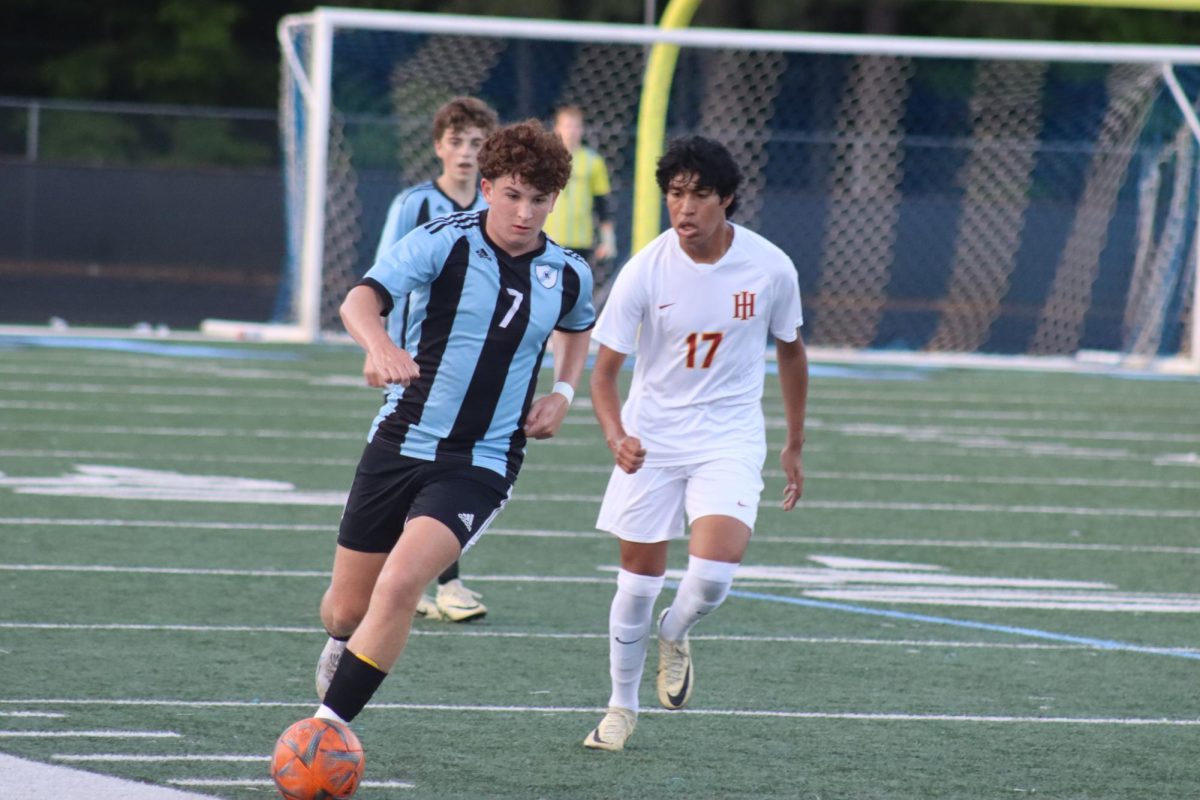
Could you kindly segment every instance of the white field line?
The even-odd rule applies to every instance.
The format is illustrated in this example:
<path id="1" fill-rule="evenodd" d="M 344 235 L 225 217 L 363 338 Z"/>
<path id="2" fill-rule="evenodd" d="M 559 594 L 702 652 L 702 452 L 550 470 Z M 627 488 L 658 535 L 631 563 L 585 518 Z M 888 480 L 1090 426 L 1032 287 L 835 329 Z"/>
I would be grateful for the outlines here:
<path id="1" fill-rule="evenodd" d="M 80 798 L 91 800 L 210 800 L 209 796 L 127 780 L 66 767 L 22 759 L 0 754 L 0 772 L 3 776 L 5 797 L 14 800 L 76 800 Z"/>
<path id="2" fill-rule="evenodd" d="M 65 714 L 49 712 L 19 711 L 0 711 L 0 717 L 13 718 L 47 718 L 51 719 L 60 718 L 65 718 Z"/>
<path id="3" fill-rule="evenodd" d="M 208 778 L 171 778 L 165 782 L 172 785 L 195 788 L 275 788 L 274 781 L 267 779 L 230 779 Z M 409 782 L 395 781 L 362 781 L 359 785 L 359 789 L 411 789 L 415 788 L 415 784 Z"/>
<path id="4" fill-rule="evenodd" d="M 39 731 L 29 730 L 0 730 L 0 738 L 10 739 L 33 738 L 53 738 L 57 739 L 72 738 L 136 739 L 157 738 L 181 738 L 180 733 L 165 731 L 142 731 L 96 730 Z"/>
<path id="5" fill-rule="evenodd" d="M 746 644 L 780 644 L 882 647 L 1005 650 L 1093 650 L 1088 645 L 938 640 L 853 638 L 841 637 L 762 636 L 742 635 L 702 635 L 690 636 L 693 641 Z M 109 623 L 93 624 L 2 622 L 0 630 L 157 632 L 168 633 L 226 633 L 240 635 L 251 633 L 300 635 L 318 637 L 326 635 L 321 627 L 279 626 L 249 626 L 161 625 Z M 414 628 L 410 635 L 420 637 L 585 641 L 590 640 L 607 640 L 607 633 L 553 633 L 453 630 L 440 631 Z M 1179 651 L 1200 652 L 1200 648 L 1171 648 Z M 33 716 L 38 712 L 13 712 Z"/>
<path id="6" fill-rule="evenodd" d="M 968 539 L 946 539 L 887 537 L 835 537 L 775 535 L 761 534 L 754 536 L 753 541 L 761 544 L 870 546 L 1007 550 L 1022 550 L 1137 553 L 1179 555 L 1199 555 L 1200 547 L 1160 545 L 1134 545 L 1094 543 L 1065 543 Z M 335 526 L 318 524 L 291 524 L 279 523 L 106 519 L 62 519 L 43 517 L 0 517 L 0 526 L 104 527 L 186 530 L 293 532 L 332 534 Z M 595 531 L 576 531 L 545 529 L 517 529 L 489 528 L 487 536 L 576 539 L 612 539 L 612 534 Z"/>
<path id="7" fill-rule="evenodd" d="M 835 424 L 811 417 L 806 422 L 807 429 L 851 436 L 896 436 L 917 441 L 950 437 L 977 439 L 981 437 L 1004 437 L 1096 441 L 1190 443 L 1200 443 L 1200 434 L 1125 430 L 1104 431 L 993 427 L 989 428 L 865 423 Z M 169 436 L 179 438 L 238 438 L 295 440 L 299 435 L 296 430 L 264 428 L 185 427 L 24 423 L 0 426 L 0 431 L 23 433 L 77 433 L 91 435 L 124 435 Z M 590 427 L 596 435 L 583 439 L 560 437 L 546 440 L 540 445 L 585 442 L 600 444 L 602 440 L 593 419 L 573 419 L 567 423 Z M 345 440 L 350 436 L 362 434 L 359 428 L 349 431 L 328 431 L 304 430 L 303 438 L 322 440 Z M 786 424 L 781 418 L 768 418 L 766 424 L 768 430 L 785 430 Z"/>
<path id="8" fill-rule="evenodd" d="M 21 526 L 28 525 L 70 527 L 158 528 L 167 529 L 200 530 L 236 530 L 259 531 L 311 532 L 331 533 L 337 526 L 326 524 L 265 523 L 249 522 L 220 522 L 152 520 L 106 519 L 60 519 L 45 517 L 0 517 L 0 526 L 12 525 Z"/>
<path id="9" fill-rule="evenodd" d="M 140 384 L 124 384 L 32 382 L 7 381 L 0 383 L 0 391 L 74 395 L 97 395 L 110 394 L 118 396 L 136 395 L 178 397 L 184 393 L 197 397 L 291 400 L 297 400 L 297 389 L 257 389 L 237 387 L 188 386 L 182 387 L 177 384 L 154 385 Z M 363 398 L 363 392 L 345 388 L 332 387 L 326 393 L 318 393 L 309 385 L 303 391 L 305 402 L 311 403 L 320 400 L 335 401 L 349 405 L 355 398 Z"/>
<path id="10" fill-rule="evenodd" d="M 225 503 L 243 503 L 341 507 L 345 501 L 345 491 L 300 492 L 289 489 L 250 490 L 180 486 L 88 486 L 73 484 L 20 486 L 16 489 L 21 494 L 47 496 L 100 497 L 106 499 Z M 804 499 L 799 507 L 810 510 L 821 509 L 853 511 L 888 511 L 1051 515 L 1121 517 L 1158 519 L 1200 519 L 1200 508 L 1168 509 L 1089 506 L 1016 505 L 962 503 L 930 503 L 908 502 L 816 500 Z M 509 503 L 582 503 L 599 505 L 603 496 L 595 493 L 517 493 Z M 16 479 L 0 479 L 0 482 L 16 483 Z"/>
<path id="11" fill-rule="evenodd" d="M 976 504 L 899 502 L 879 501 L 841 501 L 801 499 L 798 509 L 824 509 L 854 511 L 893 511 L 971 513 L 996 513 L 1147 518 L 1156 519 L 1200 519 L 1200 509 L 1149 509 L 1076 506 Z M 527 493 L 516 494 L 510 502 L 522 502 L 600 503 L 603 496 L 586 494 L 549 494 Z"/>
<path id="12" fill-rule="evenodd" d="M 690 709 L 678 711 L 647 707 L 640 713 L 649 714 L 691 715 L 733 718 L 937 722 L 1141 726 L 1200 727 L 1200 718 L 1084 717 L 1054 717 L 933 713 L 928 714 L 844 711 L 798 711 L 731 709 Z M 27 698 L 23 699 L 0 699 L 0 704 L 45 705 L 62 707 L 87 706 L 174 708 L 228 708 L 243 709 L 288 708 L 312 709 L 313 701 L 237 701 L 233 700 L 189 701 L 162 699 L 97 699 Z M 372 711 L 462 712 L 469 713 L 599 714 L 607 709 L 599 707 L 422 704 L 399 703 L 372 703 Z"/>
<path id="13" fill-rule="evenodd" d="M 123 754 L 52 754 L 51 760 L 75 763 L 98 763 L 102 762 L 127 763 L 207 762 L 219 763 L 264 762 L 269 761 L 272 756 L 266 755 L 148 755 Z"/>
<path id="14" fill-rule="evenodd" d="M 355 437 L 362 438 L 362 430 L 346 431 L 285 430 L 263 429 L 146 427 L 51 424 L 19 424 L 15 425 L 0 425 L 0 432 L 42 433 L 133 436 L 163 436 L 175 438 L 237 438 L 244 439 L 323 440 L 346 441 Z M 602 440 L 597 432 L 596 437 L 582 438 L 557 437 L 539 442 L 540 446 L 552 445 L 559 446 L 602 445 Z"/>
<path id="15" fill-rule="evenodd" d="M 883 420 L 902 419 L 964 420 L 1000 422 L 1043 422 L 1102 423 L 1112 419 L 1111 413 L 1096 414 L 1083 412 L 1059 413 L 1012 411 L 900 408 L 891 403 L 864 407 L 829 405 L 809 402 L 808 414 L 823 417 L 875 417 Z M 140 405 L 136 410 L 139 415 L 152 415 L 198 417 L 206 415 L 272 418 L 299 417 L 331 420 L 344 420 L 347 413 L 343 403 L 326 407 L 301 406 L 284 409 L 267 409 L 221 405 L 190 405 L 175 403 Z M 36 400 L 0 400 L 0 409 L 94 415 L 98 413 L 128 414 L 132 410 L 128 404 L 81 403 L 77 402 Z M 1163 417 L 1126 414 L 1120 418 L 1124 425 L 1163 425 Z M 580 414 L 578 404 L 575 411 L 564 420 L 565 424 L 580 425 L 595 424 L 592 415 Z M 783 408 L 768 407 L 768 413 L 783 414 Z"/>
<path id="16" fill-rule="evenodd" d="M 1191 443 L 1200 442 L 1200 434 L 1178 432 L 1157 432 L 1126 430 L 1077 430 L 994 427 L 953 427 L 934 425 L 915 425 L 872 423 L 830 424 L 820 419 L 806 420 L 806 428 L 812 430 L 823 430 L 851 436 L 898 436 L 915 439 L 953 436 L 975 438 L 979 436 L 1086 440 L 1091 441 L 1111 441 Z M 786 429 L 786 422 L 781 418 L 767 418 L 767 429 Z"/>
<path id="17" fill-rule="evenodd" d="M 835 471 L 807 470 L 806 478 L 865 482 L 901 482 L 982 485 L 1050 486 L 1101 488 L 1174 489 L 1200 490 L 1200 481 L 1070 477 L 978 476 L 955 474 L 893 473 L 863 471 Z M 234 464 L 296 465 L 296 458 L 261 456 L 226 456 L 220 455 L 200 456 L 181 454 L 148 455 L 135 452 L 87 451 L 0 450 L 0 457 L 95 459 L 134 459 L 151 461 L 210 462 Z M 523 471 L 607 475 L 612 472 L 613 466 L 606 464 L 538 464 L 525 464 Z M 358 463 L 356 458 L 304 458 L 303 465 L 340 466 L 352 467 Z M 762 474 L 768 478 L 784 478 L 782 470 L 766 469 Z M 892 453 L 900 455 L 902 451 L 898 449 Z"/>
<path id="18" fill-rule="evenodd" d="M 198 386 L 180 387 L 179 383 L 63 383 L 55 381 L 0 381 L 0 391 L 29 392 L 41 395 L 57 393 L 98 394 L 141 394 L 177 397 L 184 392 L 193 396 L 238 397 L 265 399 L 296 399 L 295 383 L 304 383 L 309 387 L 304 395 L 309 399 L 313 387 L 342 390 L 327 399 L 340 400 L 372 394 L 378 395 L 378 390 L 363 386 L 359 376 L 332 379 L 328 376 L 299 372 L 282 373 L 292 388 L 277 389 Z M 900 392 L 885 391 L 879 392 L 834 389 L 819 384 L 811 390 L 809 401 L 814 404 L 849 401 L 865 403 L 869 406 L 884 407 L 907 404 L 922 406 L 931 404 L 952 405 L 1015 406 L 1019 408 L 1028 405 L 1025 397 L 1007 397 L 984 393 Z M 1102 389 L 1091 391 L 1076 390 L 1038 396 L 1038 404 L 1043 407 L 1062 406 L 1075 411 L 1091 399 L 1102 402 L 1106 413 L 1114 404 L 1113 394 Z M 1193 409 L 1187 401 L 1162 401 L 1150 403 L 1132 398 L 1120 403 L 1131 411 L 1160 410 L 1185 415 Z M 61 375 L 61 368 L 17 365 L 13 367 L 0 367 L 0 371 L 24 376 L 34 374 Z M 116 377 L 120 372 L 113 370 L 82 372 L 79 377 Z M 227 377 L 215 370 L 192 370 L 197 374 L 209 377 Z M 170 365 L 157 364 L 153 367 L 157 372 Z M 133 378 L 146 379 L 144 375 L 133 374 Z M 273 376 L 261 375 L 262 379 L 273 380 Z"/>
<path id="19" fill-rule="evenodd" d="M 1159 466 L 1172 464 L 1171 459 L 1193 459 L 1196 453 L 1135 453 L 1122 449 L 1079 448 L 1062 445 L 1047 445 L 1034 442 L 1016 443 L 999 440 L 958 439 L 945 442 L 943 446 L 921 447 L 929 442 L 900 443 L 894 447 L 858 444 L 852 441 L 843 445 L 826 445 L 816 441 L 806 444 L 805 453 L 833 452 L 839 455 L 874 456 L 902 456 L 908 459 L 916 457 L 959 458 L 977 459 L 979 454 L 984 453 L 990 458 L 1026 459 L 1030 458 L 1104 462 L 1124 462 Z M 228 463 L 297 464 L 294 458 L 254 456 L 120 453 L 105 451 L 97 454 L 47 451 L 43 455 L 33 451 L 28 456 L 53 458 L 100 457 L 119 459 L 193 461 Z M 594 446 L 599 442 L 589 439 L 564 440 L 561 436 L 534 444 L 538 448 L 548 443 L 563 446 Z M 355 466 L 357 459 L 336 459 L 308 458 L 304 463 Z M 3 450 L 0 455 L 24 456 L 25 450 Z"/>
<path id="20" fill-rule="evenodd" d="M 981 452 L 986 452 L 989 458 L 1089 461 L 1135 463 L 1139 465 L 1171 466 L 1171 459 L 1185 461 L 1196 455 L 1191 453 L 1159 454 L 1136 454 L 1125 451 L 1080 451 L 1075 449 L 1045 448 L 1030 452 L 1029 445 L 977 445 L 958 442 L 947 445 L 953 449 L 923 448 L 918 445 L 898 445 L 894 447 L 848 445 L 843 447 L 811 442 L 806 445 L 805 453 L 836 453 L 840 456 L 914 457 L 961 458 L 976 459 Z M 131 460 L 150 462 L 208 463 L 238 465 L 244 464 L 297 466 L 297 458 L 259 455 L 160 453 L 104 451 L 14 449 L 0 449 L 0 457 L 52 459 L 111 460 Z M 613 470 L 609 464 L 544 464 L 527 462 L 522 470 L 607 474 Z M 303 466 L 355 467 L 358 458 L 309 457 L 303 459 Z M 1183 481 L 1145 481 L 1147 488 L 1188 488 Z M 1142 482 L 1108 478 L 1114 486 L 1135 486 Z M 840 473 L 809 471 L 808 475 L 814 477 L 837 477 Z M 1082 478 L 1058 478 L 1066 485 L 1074 485 L 1073 481 L 1106 480 Z M 775 478 L 783 476 L 781 470 L 765 470 L 765 476 Z M 963 479 L 984 481 L 989 479 L 955 476 Z M 1041 483 L 1030 477 L 1030 483 Z M 590 439 L 580 444 L 593 444 Z"/>

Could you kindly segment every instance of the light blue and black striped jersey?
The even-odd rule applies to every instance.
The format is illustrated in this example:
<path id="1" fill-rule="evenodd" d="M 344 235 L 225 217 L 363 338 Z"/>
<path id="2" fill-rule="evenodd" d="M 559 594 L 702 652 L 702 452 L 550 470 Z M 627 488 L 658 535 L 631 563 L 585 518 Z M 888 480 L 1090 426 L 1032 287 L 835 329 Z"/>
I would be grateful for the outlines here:
<path id="1" fill-rule="evenodd" d="M 431 180 L 410 187 L 395 197 L 391 203 L 375 254 L 375 260 L 379 261 L 388 250 L 412 230 L 436 218 L 459 212 L 484 210 L 488 206 L 477 186 L 473 202 L 464 208 L 446 194 Z M 405 314 L 401 313 L 389 317 L 387 327 L 389 336 L 404 348 Z"/>
<path id="2" fill-rule="evenodd" d="M 522 463 L 526 441 L 522 427 L 534 394 L 548 338 L 554 329 L 580 333 L 594 325 L 591 270 L 581 257 L 546 238 L 541 248 L 513 259 L 486 236 L 486 211 L 455 214 L 433 220 L 411 232 L 381 257 L 362 279 L 379 294 L 389 315 L 407 301 L 406 349 L 417 363 L 421 375 L 407 387 L 391 385 L 367 438 L 396 446 L 402 455 L 425 460 L 462 462 L 486 467 L 514 481 Z"/>

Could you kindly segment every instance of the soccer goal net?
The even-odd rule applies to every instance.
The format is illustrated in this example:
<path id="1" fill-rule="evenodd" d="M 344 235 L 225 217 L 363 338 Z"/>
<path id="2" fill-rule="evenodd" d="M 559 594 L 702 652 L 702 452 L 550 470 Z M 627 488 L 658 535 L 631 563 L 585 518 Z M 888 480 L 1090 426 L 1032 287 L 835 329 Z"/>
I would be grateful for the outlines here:
<path id="1" fill-rule="evenodd" d="M 346 291 L 370 265 L 389 201 L 400 189 L 438 174 L 429 128 L 432 111 L 456 93 L 480 96 L 507 122 L 534 116 L 548 121 L 556 105 L 573 102 L 586 110 L 587 143 L 603 156 L 610 171 L 622 258 L 630 254 L 640 104 L 651 46 L 678 46 L 677 66 L 666 92 L 666 136 L 697 132 L 724 142 L 736 156 L 746 177 L 736 220 L 764 234 L 790 254 L 799 272 L 809 343 L 835 348 L 1063 356 L 1100 350 L 1129 357 L 1195 359 L 1200 129 L 1194 109 L 1200 90 L 1200 48 L 1044 44 L 718 31 L 325 9 L 280 22 L 289 257 L 278 316 L 314 337 L 341 329 L 335 311 Z"/>

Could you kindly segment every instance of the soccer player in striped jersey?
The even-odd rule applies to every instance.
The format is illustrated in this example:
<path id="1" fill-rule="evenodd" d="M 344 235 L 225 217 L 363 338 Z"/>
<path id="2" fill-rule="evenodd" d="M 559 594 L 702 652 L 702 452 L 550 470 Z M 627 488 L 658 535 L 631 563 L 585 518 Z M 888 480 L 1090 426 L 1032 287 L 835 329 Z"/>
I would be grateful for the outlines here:
<path id="1" fill-rule="evenodd" d="M 803 486 L 802 451 L 808 379 L 806 351 L 799 331 L 802 317 L 796 270 L 787 255 L 760 235 L 727 220 L 736 207 L 740 172 L 728 150 L 712 140 L 690 137 L 672 142 L 658 163 L 656 178 L 665 196 L 671 227 L 636 254 L 618 274 L 593 336 L 600 344 L 591 379 L 591 396 L 597 418 L 616 462 L 600 509 L 597 527 L 619 537 L 620 568 L 609 617 L 610 698 L 608 712 L 583 742 L 587 748 L 621 751 L 635 726 L 639 709 L 638 690 L 652 627 L 653 606 L 664 582 L 669 542 L 685 536 L 685 517 L 691 526 L 688 566 L 671 604 L 658 618 L 658 700 L 667 709 L 683 708 L 695 687 L 688 633 L 699 620 L 716 610 L 726 597 L 751 536 L 763 486 L 761 472 L 767 450 L 762 402 L 767 339 L 774 338 L 787 427 L 780 461 L 787 481 L 782 508 L 793 509 Z M 628 398 L 622 408 L 616 378 L 627 356 L 636 351 L 637 357 Z"/>
<path id="2" fill-rule="evenodd" d="M 436 179 L 415 185 L 400 193 L 391 203 L 375 256 L 377 262 L 406 234 L 433 219 L 458 212 L 482 210 L 488 207 L 478 186 L 478 154 L 486 138 L 498 125 L 497 114 L 490 106 L 478 98 L 461 96 L 444 103 L 435 113 L 432 124 L 432 135 L 435 152 L 442 165 L 441 173 Z M 479 595 L 461 583 L 459 565 L 457 561 L 438 577 L 436 596 L 423 594 L 415 610 L 418 617 L 456 622 L 465 622 L 482 618 L 488 612 Z M 403 303 L 397 313 L 389 315 L 387 328 L 394 341 L 403 349 L 408 305 Z M 363 374 L 367 385 L 382 388 L 386 385 L 369 356 L 364 359 Z"/>
<path id="3" fill-rule="evenodd" d="M 556 245 L 542 233 L 544 221 L 569 174 L 570 156 L 558 139 L 534 119 L 496 130 L 485 142 L 478 157 L 487 210 L 437 218 L 409 233 L 374 265 L 341 304 L 341 316 L 349 333 L 364 349 L 390 388 L 386 401 L 373 421 L 342 517 L 331 582 L 321 604 L 321 619 L 332 636 L 321 658 L 320 672 L 330 677 L 317 716 L 349 722 L 361 711 L 404 650 L 421 590 L 477 540 L 507 500 L 522 463 L 527 438 L 553 437 L 564 419 L 585 362 L 593 319 L 591 270 L 579 256 Z M 388 335 L 383 320 L 406 300 L 410 307 L 404 349 Z M 550 394 L 534 399 L 541 361 L 552 340 L 555 383 Z"/>

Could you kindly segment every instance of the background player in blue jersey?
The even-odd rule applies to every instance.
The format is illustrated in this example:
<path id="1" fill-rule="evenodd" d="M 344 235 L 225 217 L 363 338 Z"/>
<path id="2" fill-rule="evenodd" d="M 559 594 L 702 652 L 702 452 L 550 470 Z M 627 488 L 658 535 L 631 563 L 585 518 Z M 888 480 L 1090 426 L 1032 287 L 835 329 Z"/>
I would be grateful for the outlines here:
<path id="1" fill-rule="evenodd" d="M 488 207 L 478 187 L 478 154 L 486 138 L 498 125 L 497 114 L 490 106 L 476 98 L 459 96 L 445 103 L 434 114 L 432 128 L 434 150 L 442 165 L 442 171 L 436 179 L 415 185 L 398 194 L 390 206 L 375 256 L 377 262 L 404 236 L 417 227 L 433 219 L 457 212 L 482 210 Z M 479 595 L 462 584 L 457 561 L 438 577 L 436 597 L 423 594 L 417 605 L 416 616 L 463 623 L 486 616 L 487 610 Z M 387 326 L 389 334 L 400 347 L 404 347 L 407 304 L 402 304 L 396 313 L 389 315 Z M 385 382 L 374 366 L 372 359 L 366 356 L 362 372 L 368 385 L 383 388 Z"/>
<path id="2" fill-rule="evenodd" d="M 350 722 L 365 706 L 405 647 L 417 602 L 424 587 L 475 541 L 506 502 L 523 460 L 526 439 L 553 437 L 563 420 L 583 368 L 595 314 L 591 301 L 592 279 L 588 264 L 541 233 L 545 220 L 570 172 L 570 156 L 558 139 L 534 119 L 498 130 L 487 138 L 479 157 L 483 193 L 490 209 L 436 219 L 410 233 L 380 259 L 346 298 L 340 310 L 346 327 L 391 389 L 371 427 L 342 518 L 331 583 L 321 605 L 322 622 L 334 637 L 350 635 L 348 643 L 331 637 L 320 659 L 318 687 L 324 698 L 316 716 Z M 542 357 L 553 338 L 555 384 L 551 393 L 533 401 Z M 409 312 L 404 349 L 387 334 L 383 319 L 407 299 Z"/>

